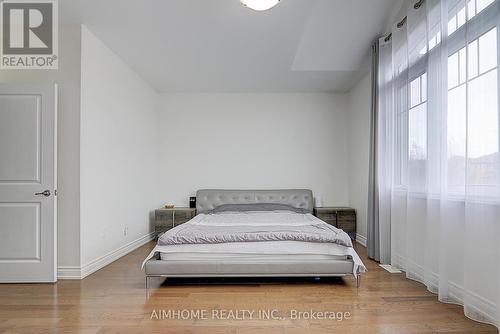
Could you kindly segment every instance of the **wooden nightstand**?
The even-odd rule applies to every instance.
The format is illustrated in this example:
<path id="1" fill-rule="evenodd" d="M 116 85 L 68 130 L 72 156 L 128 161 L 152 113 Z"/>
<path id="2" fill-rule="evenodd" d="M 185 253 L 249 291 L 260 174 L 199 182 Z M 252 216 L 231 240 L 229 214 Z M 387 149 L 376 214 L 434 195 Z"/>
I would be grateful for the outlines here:
<path id="1" fill-rule="evenodd" d="M 188 221 L 193 218 L 196 214 L 196 208 L 178 207 L 174 208 L 162 208 L 155 210 L 155 230 L 156 236 L 174 227 L 184 223 Z"/>
<path id="2" fill-rule="evenodd" d="M 318 207 L 314 209 L 314 215 L 325 222 L 343 230 L 350 236 L 352 240 L 356 241 L 356 213 L 355 209 L 347 207 Z"/>

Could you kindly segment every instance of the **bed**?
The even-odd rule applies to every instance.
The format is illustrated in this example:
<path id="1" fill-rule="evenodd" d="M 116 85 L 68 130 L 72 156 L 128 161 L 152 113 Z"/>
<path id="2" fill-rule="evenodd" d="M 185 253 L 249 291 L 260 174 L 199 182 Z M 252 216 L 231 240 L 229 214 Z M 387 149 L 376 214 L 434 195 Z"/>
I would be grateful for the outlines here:
<path id="1" fill-rule="evenodd" d="M 168 231 L 161 235 L 156 246 L 142 263 L 146 278 L 146 288 L 149 288 L 149 279 L 154 277 L 324 277 L 352 275 L 356 281 L 356 287 L 360 286 L 360 273 L 367 270 L 352 246 L 351 240 L 346 233 L 320 220 L 312 215 L 313 207 L 313 196 L 311 190 L 198 190 L 197 195 L 197 216 L 191 220 Z"/>

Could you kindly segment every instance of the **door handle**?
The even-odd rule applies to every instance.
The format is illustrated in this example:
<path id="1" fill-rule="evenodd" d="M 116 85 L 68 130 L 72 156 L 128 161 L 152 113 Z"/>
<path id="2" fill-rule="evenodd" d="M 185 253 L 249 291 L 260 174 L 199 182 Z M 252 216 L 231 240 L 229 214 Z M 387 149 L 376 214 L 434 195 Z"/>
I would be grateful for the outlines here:
<path id="1" fill-rule="evenodd" d="M 46 197 L 49 197 L 51 194 L 50 190 L 45 190 L 42 192 L 38 192 L 34 194 L 37 195 L 42 195 Z"/>

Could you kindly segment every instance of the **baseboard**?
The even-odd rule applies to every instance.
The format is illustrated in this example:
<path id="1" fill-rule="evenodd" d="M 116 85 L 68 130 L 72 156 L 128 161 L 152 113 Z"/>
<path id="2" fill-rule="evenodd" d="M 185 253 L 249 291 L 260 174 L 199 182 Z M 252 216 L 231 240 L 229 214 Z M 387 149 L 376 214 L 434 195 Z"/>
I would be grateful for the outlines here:
<path id="1" fill-rule="evenodd" d="M 367 243 L 367 238 L 364 236 L 357 233 L 356 236 L 356 242 L 362 245 L 362 246 L 366 247 Z"/>
<path id="2" fill-rule="evenodd" d="M 58 267 L 57 274 L 58 272 L 58 279 L 82 279 L 115 261 L 147 243 L 153 239 L 155 234 L 153 233 L 149 233 L 111 252 L 88 263 L 81 267 L 71 266 L 64 266 Z"/>
<path id="3" fill-rule="evenodd" d="M 469 313 L 473 312 L 474 316 L 473 320 L 491 324 L 496 324 L 495 315 L 496 305 L 491 301 L 451 281 L 448 281 L 449 293 L 449 300 L 443 300 L 443 302 L 449 302 L 463 306 L 466 299 L 468 302 Z M 439 277 L 437 273 L 429 272 L 426 273 L 423 267 L 403 256 L 394 253 L 393 258 L 393 265 L 398 267 L 405 271 L 411 270 L 413 274 L 408 278 L 417 281 L 427 286 L 427 289 L 431 292 L 437 294 L 439 289 Z"/>
<path id="4" fill-rule="evenodd" d="M 468 304 L 469 312 L 474 314 L 474 318 L 479 321 L 492 324 L 496 324 L 495 316 L 496 310 L 496 305 L 491 301 L 450 281 L 449 283 L 450 287 L 450 294 L 459 304 L 464 305 L 464 300 L 468 300 Z"/>
<path id="5" fill-rule="evenodd" d="M 379 264 L 379 266 L 388 272 L 392 274 L 398 273 L 402 273 L 402 271 L 398 268 L 394 266 L 385 264 Z"/>
<path id="6" fill-rule="evenodd" d="M 427 272 L 424 267 L 405 257 L 398 254 L 394 254 L 393 259 L 394 263 L 391 263 L 393 266 L 400 269 L 406 273 L 411 272 L 409 279 L 415 280 L 423 284 L 427 287 L 430 292 L 436 293 L 439 288 L 439 277 L 437 273 L 433 272 Z"/>
<path id="7" fill-rule="evenodd" d="M 60 279 L 81 279 L 81 268 L 76 266 L 59 266 L 57 269 L 57 278 Z"/>

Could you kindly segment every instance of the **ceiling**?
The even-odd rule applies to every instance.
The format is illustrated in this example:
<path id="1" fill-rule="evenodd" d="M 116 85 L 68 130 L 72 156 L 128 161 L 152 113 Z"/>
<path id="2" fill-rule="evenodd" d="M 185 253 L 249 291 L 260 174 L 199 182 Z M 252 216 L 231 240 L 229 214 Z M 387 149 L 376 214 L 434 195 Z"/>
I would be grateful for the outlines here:
<path id="1" fill-rule="evenodd" d="M 61 22 L 66 23 L 83 23 L 97 36 L 159 92 L 346 92 L 368 71 L 368 52 L 370 44 L 382 31 L 394 8 L 399 8 L 403 0 L 284 0 L 270 11 L 256 12 L 242 6 L 238 0 L 143 0 L 139 1 L 109 0 L 65 0 L 61 3 Z"/>

